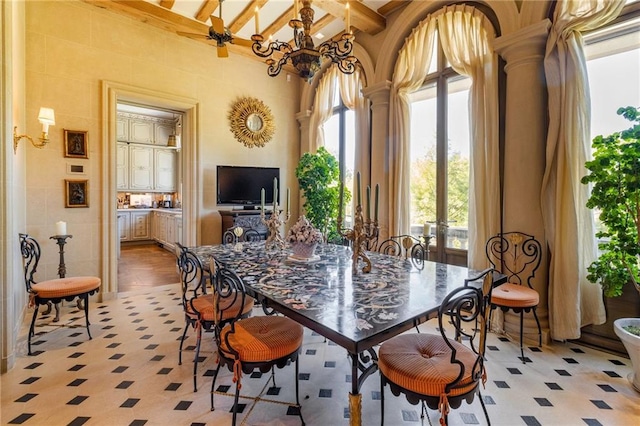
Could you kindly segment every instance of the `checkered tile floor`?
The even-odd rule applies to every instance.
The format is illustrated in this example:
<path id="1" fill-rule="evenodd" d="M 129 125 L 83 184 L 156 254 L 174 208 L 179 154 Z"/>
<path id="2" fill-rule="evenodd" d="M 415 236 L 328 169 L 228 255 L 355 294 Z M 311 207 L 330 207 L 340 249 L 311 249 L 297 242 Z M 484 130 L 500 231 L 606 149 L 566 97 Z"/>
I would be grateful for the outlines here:
<path id="1" fill-rule="evenodd" d="M 213 337 L 204 339 L 198 371 L 198 391 L 193 393 L 193 352 L 184 352 L 183 365 L 178 365 L 178 344 L 184 325 L 178 284 L 122 295 L 118 300 L 91 304 L 92 340 L 87 340 L 82 313 L 71 306 L 64 306 L 61 322 L 75 327 L 54 327 L 47 325 L 51 317 L 38 320 L 33 357 L 26 356 L 27 323 L 23 328 L 18 358 L 14 368 L 0 377 L 1 397 L 0 424 L 52 425 L 225 425 L 231 422 L 232 398 L 216 394 L 216 411 L 210 411 L 211 375 L 215 366 Z M 490 333 L 487 354 L 488 379 L 483 395 L 493 425 L 617 425 L 638 424 L 640 417 L 640 395 L 630 387 L 627 377 L 631 370 L 629 360 L 573 344 L 554 343 L 542 348 L 527 348 L 525 354 L 531 362 L 521 363 L 517 344 Z M 307 330 L 300 359 L 300 396 L 303 415 L 307 426 L 349 424 L 348 393 L 350 389 L 350 362 L 344 350 Z M 276 387 L 269 383 L 269 374 L 244 376 L 242 394 L 257 395 L 264 389 L 264 398 L 280 400 L 282 405 L 242 399 L 238 423 L 250 425 L 299 425 L 300 419 L 287 403 L 295 400 L 293 381 L 294 369 L 290 366 L 276 372 Z M 396 397 L 386 388 L 385 425 L 438 424 L 438 412 L 429 411 L 428 418 L 421 420 L 419 406 L 412 406 L 402 397 Z M 380 425 L 379 380 L 375 373 L 365 381 L 362 391 L 362 425 Z M 450 412 L 450 425 L 484 424 L 485 420 L 478 400 Z M 218 379 L 218 391 L 233 390 L 232 374 L 224 369 Z M 435 332 L 436 323 L 431 321 L 421 326 L 423 332 Z M 185 346 L 192 350 L 195 344 L 194 334 L 191 330 Z"/>

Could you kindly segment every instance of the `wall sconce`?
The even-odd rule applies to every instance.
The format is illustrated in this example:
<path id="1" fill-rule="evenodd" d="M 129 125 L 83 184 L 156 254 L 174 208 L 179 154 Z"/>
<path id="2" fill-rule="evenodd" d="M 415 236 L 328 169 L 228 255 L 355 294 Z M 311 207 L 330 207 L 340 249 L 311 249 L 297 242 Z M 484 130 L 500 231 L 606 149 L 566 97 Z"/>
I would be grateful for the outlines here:
<path id="1" fill-rule="evenodd" d="M 55 121 L 54 110 L 50 108 L 41 107 L 39 112 L 38 119 L 42 126 L 42 133 L 39 139 L 40 143 L 36 143 L 31 137 L 25 134 L 23 135 L 17 135 L 17 126 L 14 126 L 14 131 L 13 135 L 14 141 L 14 154 L 16 153 L 18 144 L 21 139 L 24 138 L 28 139 L 34 147 L 43 149 L 49 141 L 48 136 L 48 129 L 50 125 L 55 125 Z"/>

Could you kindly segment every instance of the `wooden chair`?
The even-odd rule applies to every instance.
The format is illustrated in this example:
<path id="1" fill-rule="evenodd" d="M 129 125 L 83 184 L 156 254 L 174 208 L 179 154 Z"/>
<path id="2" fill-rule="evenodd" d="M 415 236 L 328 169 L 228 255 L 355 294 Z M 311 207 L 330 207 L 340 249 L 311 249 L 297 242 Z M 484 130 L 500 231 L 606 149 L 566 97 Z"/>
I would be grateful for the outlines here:
<path id="1" fill-rule="evenodd" d="M 523 350 L 523 333 L 524 313 L 532 312 L 537 325 L 539 346 L 542 346 L 542 337 L 540 323 L 536 311 L 539 301 L 539 294 L 532 286 L 532 281 L 541 262 L 542 249 L 540 243 L 531 235 L 519 232 L 509 232 L 500 234 L 489 239 L 486 246 L 486 255 L 493 267 L 507 276 L 507 283 L 494 288 L 491 301 L 492 309 L 499 308 L 505 312 L 511 310 L 520 315 L 520 324 L 519 333 L 522 363 L 526 363 Z"/>
<path id="2" fill-rule="evenodd" d="M 210 268 L 214 285 L 214 310 L 217 314 L 215 320 L 215 337 L 218 348 L 218 365 L 215 371 L 211 387 L 211 411 L 215 410 L 214 401 L 215 385 L 221 366 L 226 366 L 233 374 L 235 389 L 232 425 L 236 424 L 238 402 L 242 383 L 242 375 L 258 370 L 263 373 L 272 372 L 271 379 L 275 388 L 274 367 L 283 368 L 291 362 L 295 364 L 296 402 L 295 407 L 304 426 L 299 399 L 299 375 L 298 358 L 303 338 L 303 327 L 291 319 L 281 316 L 255 316 L 248 318 L 242 318 L 238 311 L 229 314 L 229 306 L 240 305 L 250 298 L 247 294 L 242 280 L 232 271 L 216 264 L 215 260 L 211 257 Z M 266 400 L 261 395 L 253 399 L 268 402 L 283 402 Z"/>
<path id="3" fill-rule="evenodd" d="M 177 261 L 182 287 L 182 304 L 185 316 L 185 326 L 179 346 L 179 365 L 182 365 L 182 353 L 187 331 L 190 326 L 196 330 L 196 344 L 193 372 L 194 393 L 197 389 L 197 370 L 203 329 L 209 331 L 213 329 L 214 321 L 214 298 L 212 294 L 207 294 L 206 287 L 208 275 L 199 259 L 192 251 L 176 242 Z M 248 299 L 241 304 L 232 305 L 224 318 L 235 317 L 235 313 L 243 317 L 249 316 L 253 307 L 253 299 Z"/>
<path id="4" fill-rule="evenodd" d="M 411 404 L 422 403 L 424 417 L 424 404 L 441 412 L 440 424 L 448 424 L 448 413 L 450 408 L 458 408 L 464 400 L 471 404 L 477 393 L 488 424 L 490 420 L 478 386 L 486 382 L 486 374 L 484 366 L 484 355 L 491 294 L 493 283 L 493 269 L 487 269 L 478 276 L 465 281 L 465 285 L 454 290 L 446 296 L 438 312 L 439 335 L 426 333 L 418 334 L 404 334 L 391 338 L 380 346 L 378 358 L 378 365 L 381 377 L 381 424 L 384 424 L 384 387 L 388 383 L 393 394 L 397 396 L 402 392 Z M 462 344 L 460 340 L 462 336 L 469 340 L 469 346 Z M 478 287 L 469 283 L 482 279 L 482 285 Z M 448 326 L 449 321 L 453 327 Z"/>
<path id="5" fill-rule="evenodd" d="M 97 292 L 101 284 L 101 278 L 88 276 L 68 277 L 37 282 L 34 276 L 37 270 L 41 254 L 40 246 L 36 240 L 27 234 L 20 233 L 19 237 L 24 269 L 24 274 L 26 289 L 29 294 L 29 305 L 34 307 L 34 311 L 28 334 L 28 354 L 32 356 L 31 345 L 31 340 L 34 335 L 35 324 L 40 305 L 59 304 L 62 300 L 71 301 L 78 297 L 83 303 L 87 334 L 92 339 L 89 327 L 90 323 L 88 314 L 89 308 L 89 296 Z"/>

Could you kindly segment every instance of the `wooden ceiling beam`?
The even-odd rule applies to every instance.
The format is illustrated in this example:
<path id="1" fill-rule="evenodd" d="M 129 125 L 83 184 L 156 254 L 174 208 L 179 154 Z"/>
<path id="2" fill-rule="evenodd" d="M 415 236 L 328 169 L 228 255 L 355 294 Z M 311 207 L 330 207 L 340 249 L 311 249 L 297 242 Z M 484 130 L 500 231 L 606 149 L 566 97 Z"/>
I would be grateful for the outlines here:
<path id="1" fill-rule="evenodd" d="M 159 5 L 168 9 L 172 9 L 173 6 L 175 2 L 175 0 L 161 0 L 159 4 Z"/>
<path id="2" fill-rule="evenodd" d="M 358 1 L 350 1 L 350 15 L 351 25 L 361 31 L 371 34 L 376 34 L 385 29 L 386 25 L 386 18 L 375 11 L 371 10 L 362 3 Z M 345 15 L 345 0 L 316 0 L 311 3 L 338 19 L 344 19 Z"/>
<path id="3" fill-rule="evenodd" d="M 381 16 L 387 16 L 398 9 L 403 7 L 409 4 L 411 0 L 392 0 L 387 3 L 376 10 Z"/>
<path id="4" fill-rule="evenodd" d="M 201 22 L 206 22 L 215 11 L 219 7 L 220 3 L 218 0 L 206 0 L 201 6 L 196 15 L 195 19 Z"/>
<path id="5" fill-rule="evenodd" d="M 82 0 L 85 2 L 104 9 L 124 14 L 140 21 L 174 33 L 179 31 L 208 34 L 209 26 L 196 20 L 187 18 L 158 5 L 146 1 L 124 0 L 114 0 L 110 1 L 98 0 Z"/>
<path id="6" fill-rule="evenodd" d="M 241 30 L 254 16 L 255 12 L 255 8 L 261 9 L 269 0 L 252 0 L 248 5 L 228 27 L 231 34 L 234 34 Z"/>

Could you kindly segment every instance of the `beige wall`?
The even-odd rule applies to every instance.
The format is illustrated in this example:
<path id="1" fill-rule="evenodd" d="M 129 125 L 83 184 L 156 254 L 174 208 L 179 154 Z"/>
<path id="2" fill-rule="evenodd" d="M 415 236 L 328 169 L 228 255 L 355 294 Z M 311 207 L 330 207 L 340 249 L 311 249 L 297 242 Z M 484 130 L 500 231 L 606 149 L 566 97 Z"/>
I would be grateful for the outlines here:
<path id="1" fill-rule="evenodd" d="M 294 117 L 299 96 L 299 79 L 286 80 L 286 74 L 275 78 L 268 77 L 264 64 L 231 51 L 229 58 L 218 59 L 214 48 L 78 1 L 40 1 L 26 3 L 26 44 L 27 117 L 36 117 L 40 105 L 56 109 L 56 125 L 50 131 L 51 143 L 42 151 L 29 146 L 20 146 L 27 152 L 28 166 L 27 189 L 27 230 L 42 243 L 45 254 L 40 279 L 56 277 L 57 268 L 57 246 L 47 238 L 54 233 L 56 220 L 68 222 L 68 232 L 74 236 L 66 246 L 67 269 L 74 274 L 100 275 L 102 208 L 102 198 L 105 194 L 101 156 L 103 144 L 114 142 L 102 139 L 101 81 L 105 80 L 191 99 L 198 104 L 197 171 L 200 187 L 197 201 L 199 222 L 198 241 L 205 244 L 219 241 L 221 226 L 215 203 L 215 169 L 217 164 L 279 166 L 287 181 L 282 184 L 298 190 L 292 173 L 299 155 L 297 126 Z M 272 141 L 263 148 L 247 148 L 235 140 L 229 129 L 227 115 L 232 101 L 241 96 L 257 97 L 270 107 L 275 119 L 276 132 Z M 63 157 L 63 129 L 89 130 L 89 160 L 72 160 Z M 64 179 L 89 179 L 89 208 L 64 208 Z M 69 163 L 85 165 L 86 176 L 67 175 Z"/>

